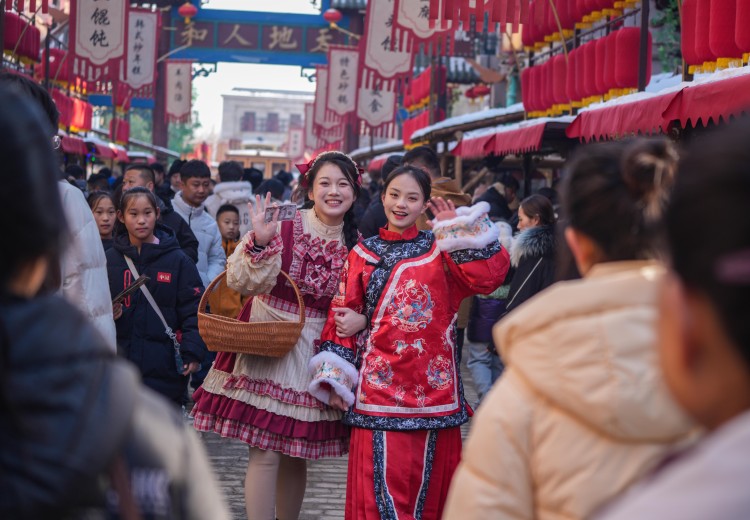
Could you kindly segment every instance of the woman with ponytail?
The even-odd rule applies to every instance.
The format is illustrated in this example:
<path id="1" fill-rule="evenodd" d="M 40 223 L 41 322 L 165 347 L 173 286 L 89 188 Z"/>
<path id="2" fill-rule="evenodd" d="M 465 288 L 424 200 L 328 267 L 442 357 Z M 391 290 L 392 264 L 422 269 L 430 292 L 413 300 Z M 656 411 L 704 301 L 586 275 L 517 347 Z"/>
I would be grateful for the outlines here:
<path id="1" fill-rule="evenodd" d="M 506 316 L 493 330 L 495 343 L 500 346 L 507 370 L 480 407 L 449 495 L 446 518 L 587 518 L 605 502 L 629 488 L 638 478 L 649 472 L 674 444 L 687 439 L 692 425 L 668 393 L 659 372 L 657 331 L 659 283 L 665 272 L 656 255 L 662 215 L 676 169 L 676 154 L 667 140 L 603 144 L 584 147 L 567 168 L 562 208 L 567 224 L 564 235 L 583 278 L 552 285 Z"/>
<path id="2" fill-rule="evenodd" d="M 304 298 L 306 322 L 299 341 L 292 351 L 280 359 L 220 352 L 203 385 L 194 395 L 195 427 L 201 431 L 211 431 L 246 442 L 251 447 L 245 484 L 245 495 L 248 518 L 252 520 L 296 519 L 300 512 L 306 485 L 306 460 L 324 457 L 338 457 L 347 453 L 349 433 L 341 421 L 342 412 L 318 401 L 307 391 L 310 380 L 308 365 L 315 352 L 314 342 L 320 337 L 332 299 L 336 295 L 341 271 L 349 250 L 356 245 L 359 235 L 353 223 L 352 206 L 360 191 L 360 172 L 353 160 L 342 152 L 325 152 L 306 165 L 298 165 L 305 202 L 293 220 L 278 223 L 277 212 L 269 223 L 265 219 L 266 209 L 273 206 L 269 195 L 249 205 L 253 229 L 245 235 L 227 262 L 227 283 L 230 288 L 254 296 L 240 313 L 240 320 L 295 321 L 300 317 L 297 296 L 279 270 L 287 272 L 298 286 Z M 347 335 L 365 328 L 365 316 L 345 311 L 336 317 L 341 333 Z"/>

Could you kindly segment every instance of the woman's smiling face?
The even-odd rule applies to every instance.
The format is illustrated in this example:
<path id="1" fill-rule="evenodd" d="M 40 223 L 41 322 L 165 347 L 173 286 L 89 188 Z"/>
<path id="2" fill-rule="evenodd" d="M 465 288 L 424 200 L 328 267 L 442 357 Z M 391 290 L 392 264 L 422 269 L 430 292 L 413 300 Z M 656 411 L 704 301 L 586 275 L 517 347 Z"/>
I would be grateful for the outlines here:
<path id="1" fill-rule="evenodd" d="M 409 173 L 404 173 L 393 179 L 386 188 L 382 196 L 385 213 L 389 223 L 388 230 L 401 233 L 415 224 L 420 215 L 426 210 L 426 203 L 424 195 L 417 181 Z"/>

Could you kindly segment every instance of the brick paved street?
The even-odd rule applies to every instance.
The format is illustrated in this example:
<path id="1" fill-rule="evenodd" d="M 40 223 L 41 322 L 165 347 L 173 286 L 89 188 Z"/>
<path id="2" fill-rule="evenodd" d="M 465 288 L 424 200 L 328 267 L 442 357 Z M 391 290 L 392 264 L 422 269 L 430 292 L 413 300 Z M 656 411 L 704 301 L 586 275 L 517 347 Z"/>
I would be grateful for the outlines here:
<path id="1" fill-rule="evenodd" d="M 343 519 L 346 486 L 347 456 L 336 459 L 326 459 L 310 463 L 308 471 L 308 483 L 300 520 Z M 244 506 L 244 477 L 247 464 L 248 449 L 244 443 L 220 438 L 217 434 L 201 434 L 220 485 L 235 520 L 242 520 L 246 518 Z M 468 350 L 465 345 L 462 366 L 466 397 L 469 403 L 476 403 L 476 394 L 471 376 L 466 368 L 466 354 Z M 468 424 L 462 427 L 464 438 L 468 431 Z"/>

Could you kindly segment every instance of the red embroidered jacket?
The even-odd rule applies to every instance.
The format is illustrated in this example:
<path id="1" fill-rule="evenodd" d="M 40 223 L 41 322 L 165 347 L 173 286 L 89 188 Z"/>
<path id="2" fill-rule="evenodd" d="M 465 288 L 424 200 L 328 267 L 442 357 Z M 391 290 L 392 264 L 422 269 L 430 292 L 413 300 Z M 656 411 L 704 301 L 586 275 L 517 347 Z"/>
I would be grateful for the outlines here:
<path id="1" fill-rule="evenodd" d="M 477 293 L 488 294 L 502 284 L 509 266 L 509 256 L 497 241 L 498 229 L 487 219 L 484 205 L 460 209 L 458 218 L 439 223 L 434 232 L 420 231 L 413 227 L 400 234 L 381 229 L 379 235 L 360 242 L 349 254 L 332 307 L 346 306 L 367 316 L 370 326 L 367 333 L 346 338 L 337 337 L 332 310 L 321 336 L 321 352 L 312 359 L 310 366 L 313 377 L 309 392 L 327 404 L 332 388 L 351 406 L 343 421 L 349 425 L 377 430 L 408 430 L 446 428 L 459 425 L 469 420 L 456 355 L 456 322 L 459 305 L 464 298 Z"/>

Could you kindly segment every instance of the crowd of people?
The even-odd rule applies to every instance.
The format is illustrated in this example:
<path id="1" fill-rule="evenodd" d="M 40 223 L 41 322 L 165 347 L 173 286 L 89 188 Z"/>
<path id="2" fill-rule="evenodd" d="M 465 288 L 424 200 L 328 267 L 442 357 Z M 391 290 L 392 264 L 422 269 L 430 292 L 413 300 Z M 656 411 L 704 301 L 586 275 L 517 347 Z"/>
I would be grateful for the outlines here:
<path id="1" fill-rule="evenodd" d="M 220 164 L 215 186 L 207 163 L 177 160 L 169 167 L 134 163 L 113 181 L 108 171 L 86 177 L 81 167 L 61 168 L 54 147 L 58 113 L 46 90 L 20 76 L 0 72 L 0 150 L 5 188 L 0 192 L 1 225 L 8 244 L 0 261 L 0 442 L 0 518 L 229 518 L 197 430 L 243 441 L 250 447 L 243 491 L 248 519 L 287 520 L 299 517 L 305 495 L 308 461 L 349 455 L 344 516 L 348 519 L 453 518 L 743 519 L 750 516 L 750 498 L 742 484 L 750 473 L 744 442 L 750 439 L 750 223 L 745 213 L 750 197 L 746 123 L 707 133 L 679 152 L 667 139 L 641 139 L 580 147 L 565 165 L 559 194 L 548 188 L 521 197 L 517 179 L 500 175 L 470 194 L 442 171 L 435 151 L 421 146 L 388 158 L 378 176 L 366 177 L 353 159 L 339 151 L 325 152 L 298 166 L 299 178 L 282 171 L 270 179 L 230 161 Z M 224 276 L 208 299 L 210 312 L 243 322 L 305 320 L 297 344 L 282 358 L 209 350 L 198 328 L 198 305 L 208 284 Z M 468 403 L 460 371 L 464 356 L 480 400 Z M 278 204 L 291 202 L 298 208 L 291 219 L 282 219 Z M 468 422 L 476 409 L 463 454 L 460 426 Z"/>

